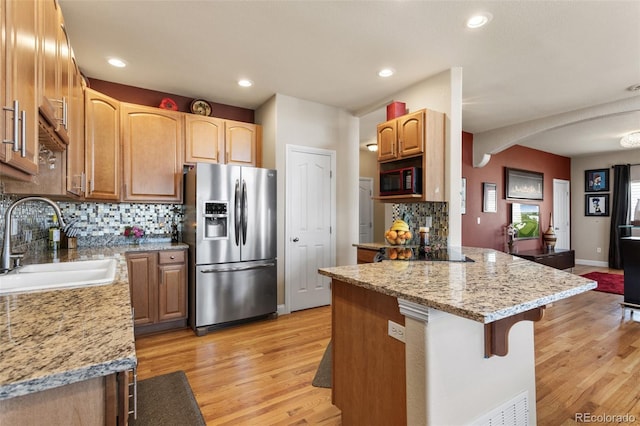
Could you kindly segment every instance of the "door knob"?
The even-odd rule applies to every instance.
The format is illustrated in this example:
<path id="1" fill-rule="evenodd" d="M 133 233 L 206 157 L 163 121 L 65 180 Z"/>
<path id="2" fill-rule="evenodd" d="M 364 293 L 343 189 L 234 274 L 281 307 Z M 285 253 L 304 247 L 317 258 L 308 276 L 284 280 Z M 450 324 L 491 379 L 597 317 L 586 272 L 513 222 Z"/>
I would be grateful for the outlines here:
<path id="1" fill-rule="evenodd" d="M 293 240 L 293 242 L 298 242 L 299 240 L 298 236 L 297 238 L 296 236 Z"/>

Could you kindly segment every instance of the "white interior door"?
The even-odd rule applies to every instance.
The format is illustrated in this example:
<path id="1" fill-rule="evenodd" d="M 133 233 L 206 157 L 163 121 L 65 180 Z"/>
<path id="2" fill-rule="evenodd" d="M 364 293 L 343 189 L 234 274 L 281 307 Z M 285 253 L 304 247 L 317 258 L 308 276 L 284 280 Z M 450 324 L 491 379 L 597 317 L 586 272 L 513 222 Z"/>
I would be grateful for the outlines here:
<path id="1" fill-rule="evenodd" d="M 335 164 L 335 152 L 302 147 L 287 146 L 287 176 L 286 181 L 287 205 L 286 268 L 285 285 L 290 311 L 305 309 L 331 304 L 330 278 L 318 274 L 317 269 L 336 265 L 334 252 L 335 239 L 333 235 L 335 211 L 335 190 L 332 184 L 333 169 Z"/>
<path id="2" fill-rule="evenodd" d="M 554 228 L 557 239 L 555 247 L 561 249 L 570 249 L 570 181 L 557 179 L 553 179 L 553 216 Z"/>
<path id="3" fill-rule="evenodd" d="M 372 197 L 373 191 L 373 178 L 359 177 L 359 243 L 369 243 L 373 242 L 373 201 Z"/>

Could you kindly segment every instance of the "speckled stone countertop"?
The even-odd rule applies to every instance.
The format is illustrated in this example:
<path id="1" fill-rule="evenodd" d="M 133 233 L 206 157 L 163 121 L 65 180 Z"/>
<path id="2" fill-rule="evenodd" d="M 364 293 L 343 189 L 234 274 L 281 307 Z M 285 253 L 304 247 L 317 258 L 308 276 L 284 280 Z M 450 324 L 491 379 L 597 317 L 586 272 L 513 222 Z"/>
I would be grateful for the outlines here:
<path id="1" fill-rule="evenodd" d="M 597 286 L 597 282 L 492 249 L 462 247 L 457 249 L 474 262 L 420 261 L 390 261 L 319 269 L 320 274 L 358 286 L 483 323 L 488 323 L 591 290 Z"/>
<path id="2" fill-rule="evenodd" d="M 11 294 L 0 297 L 0 400 L 48 389 L 113 373 L 132 369 L 137 364 L 125 253 L 132 251 L 149 251 L 187 248 L 187 244 L 175 243 L 153 243 L 148 244 L 82 248 L 43 253 L 25 259 L 24 264 L 86 260 L 113 257 L 119 259 L 115 282 L 111 284 L 72 289 Z"/>
<path id="3" fill-rule="evenodd" d="M 383 248 L 388 246 L 388 244 L 380 243 L 357 243 L 352 245 L 355 247 L 369 250 L 373 250 L 378 251 Z"/>

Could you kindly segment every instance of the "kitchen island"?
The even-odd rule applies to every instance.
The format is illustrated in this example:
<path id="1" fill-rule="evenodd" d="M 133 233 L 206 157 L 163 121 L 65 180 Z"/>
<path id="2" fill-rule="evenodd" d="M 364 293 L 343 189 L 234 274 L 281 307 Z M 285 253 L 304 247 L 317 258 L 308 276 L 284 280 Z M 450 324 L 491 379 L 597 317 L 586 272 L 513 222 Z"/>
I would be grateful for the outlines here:
<path id="1" fill-rule="evenodd" d="M 535 425 L 535 371 L 533 322 L 541 318 L 545 305 L 596 288 L 593 281 L 495 250 L 464 247 L 451 251 L 453 261 L 394 261 L 319 269 L 320 273 L 332 278 L 333 403 L 342 410 L 343 423 L 387 424 L 397 421 L 413 425 L 463 425 L 495 416 L 511 415 L 521 424 Z"/>
<path id="2" fill-rule="evenodd" d="M 123 376 L 137 364 L 125 252 L 185 248 L 185 244 L 155 243 L 148 244 L 82 248 L 43 253 L 25 259 L 25 264 L 34 263 L 63 262 L 108 258 L 116 258 L 118 262 L 115 281 L 111 284 L 47 291 L 11 294 L 0 296 L 0 424 L 68 424 L 70 418 L 79 424 L 123 424 L 127 418 L 126 398 L 118 403 L 119 396 L 128 391 L 122 383 L 128 379 Z M 121 375 L 120 384 L 116 380 L 116 375 Z"/>

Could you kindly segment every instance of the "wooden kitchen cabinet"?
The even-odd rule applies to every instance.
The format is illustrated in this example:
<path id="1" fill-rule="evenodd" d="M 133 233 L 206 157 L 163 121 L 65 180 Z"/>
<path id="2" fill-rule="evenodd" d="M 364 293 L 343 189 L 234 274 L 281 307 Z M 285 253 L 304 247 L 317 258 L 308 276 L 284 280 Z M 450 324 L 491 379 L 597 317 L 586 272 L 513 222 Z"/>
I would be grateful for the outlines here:
<path id="1" fill-rule="evenodd" d="M 0 174 L 11 176 L 23 180 L 28 180 L 30 176 L 38 173 L 38 118 L 36 101 L 37 75 L 37 43 L 38 25 L 37 18 L 38 2 L 34 0 L 0 0 L 1 10 L 0 19 L 3 30 L 0 72 L 3 90 L 0 99 L 3 107 L 14 108 L 14 102 L 18 100 L 18 112 L 3 110 L 0 122 L 0 132 L 3 140 L 14 140 L 14 129 L 18 128 L 17 152 L 12 144 L 1 144 L 0 149 L 0 160 L 12 167 L 1 166 Z M 24 111 L 24 122 L 19 118 Z"/>
<path id="2" fill-rule="evenodd" d="M 126 103 L 121 103 L 123 162 L 123 201 L 182 202 L 183 148 L 183 114 L 178 112 Z"/>
<path id="3" fill-rule="evenodd" d="M 185 114 L 185 163 L 192 164 L 198 162 L 221 163 L 260 167 L 261 162 L 261 126 L 254 124 L 211 117 L 200 116 L 192 114 Z"/>
<path id="4" fill-rule="evenodd" d="M 135 333 L 139 334 L 185 327 L 187 316 L 187 277 L 186 250 L 168 250 L 166 251 L 142 252 L 131 252 L 126 254 L 129 277 L 131 300 L 134 311 L 134 319 Z"/>
<path id="5" fill-rule="evenodd" d="M 51 128 L 50 132 L 56 134 L 57 139 L 48 140 L 52 143 L 48 147 L 54 150 L 64 150 L 69 142 L 70 125 L 69 120 L 71 89 L 71 48 L 64 26 L 64 22 L 61 10 L 56 0 L 44 0 L 39 2 L 40 28 L 40 47 L 39 52 L 40 72 L 38 106 L 40 114 Z"/>
<path id="6" fill-rule="evenodd" d="M 184 249 L 177 251 L 162 251 L 158 253 L 158 322 L 166 321 L 170 320 L 183 319 L 187 317 L 186 306 L 187 306 L 186 299 L 187 293 L 186 282 L 186 262 Z"/>
<path id="7" fill-rule="evenodd" d="M 254 124 L 236 121 L 226 120 L 225 125 L 225 163 L 238 165 L 259 167 L 261 163 L 259 159 L 260 155 L 258 151 L 258 141 L 261 137 L 261 126 Z"/>
<path id="8" fill-rule="evenodd" d="M 379 257 L 378 255 L 382 252 L 379 250 L 369 249 L 358 247 L 357 250 L 357 264 L 372 263 L 377 262 Z"/>
<path id="9" fill-rule="evenodd" d="M 85 167 L 87 180 L 85 198 L 91 200 L 119 201 L 120 197 L 121 176 L 120 155 L 120 103 L 116 100 L 98 92 L 87 88 L 85 92 Z"/>
<path id="10" fill-rule="evenodd" d="M 153 252 L 134 252 L 126 254 L 129 281 L 132 306 L 134 310 L 134 325 L 137 329 L 138 326 L 155 323 L 157 318 L 157 253 Z"/>
<path id="11" fill-rule="evenodd" d="M 66 151 L 67 159 L 66 182 L 66 188 L 67 194 L 77 197 L 84 197 L 86 180 L 85 169 L 84 113 L 84 80 L 73 57 L 71 62 L 72 68 L 70 79 L 71 88 L 70 93 L 68 119 L 70 132 L 69 136 L 70 142 Z"/>
<path id="12" fill-rule="evenodd" d="M 192 164 L 198 162 L 215 163 L 219 163 L 223 162 L 221 157 L 224 153 L 225 121 L 222 119 L 194 114 L 185 114 L 185 163 Z"/>
<path id="13" fill-rule="evenodd" d="M 378 160 L 383 161 L 396 160 L 408 157 L 422 154 L 424 152 L 425 134 L 424 130 L 425 114 L 425 110 L 419 111 L 405 115 L 378 125 L 377 129 L 378 141 Z"/>
<path id="14" fill-rule="evenodd" d="M 115 425 L 122 426 L 128 424 L 128 410 L 129 404 L 128 389 L 123 389 L 118 383 L 127 373 L 121 372 L 68 384 L 58 387 L 11 398 L 0 401 L 0 425 Z"/>
<path id="15" fill-rule="evenodd" d="M 378 153 L 378 172 L 381 172 L 410 167 L 415 167 L 420 169 L 422 173 L 422 194 L 410 195 L 377 196 L 376 198 L 384 202 L 394 202 L 444 201 L 444 180 L 445 164 L 444 160 L 445 138 L 445 114 L 427 109 L 417 111 L 377 125 Z"/>

